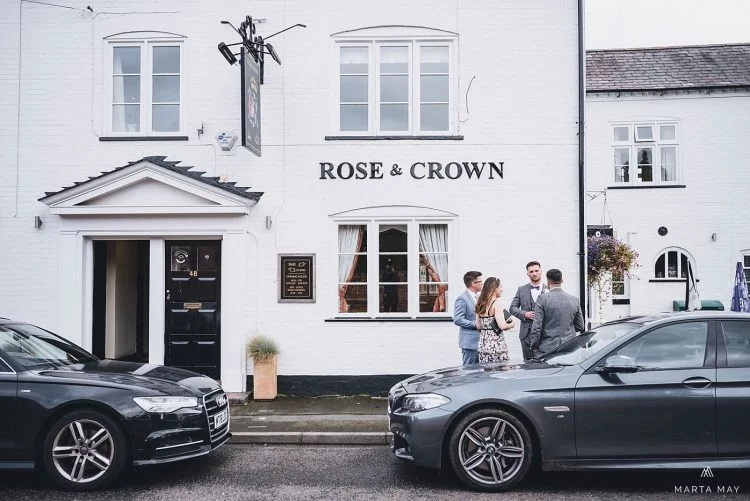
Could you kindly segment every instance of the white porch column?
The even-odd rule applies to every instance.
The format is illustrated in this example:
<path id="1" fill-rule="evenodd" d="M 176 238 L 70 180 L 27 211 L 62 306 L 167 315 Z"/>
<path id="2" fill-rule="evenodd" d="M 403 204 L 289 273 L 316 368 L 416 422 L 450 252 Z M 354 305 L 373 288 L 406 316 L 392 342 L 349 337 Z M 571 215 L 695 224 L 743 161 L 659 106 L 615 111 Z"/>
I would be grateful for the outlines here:
<path id="1" fill-rule="evenodd" d="M 85 295 L 83 289 L 84 274 L 83 269 L 83 238 L 75 231 L 62 231 L 60 235 L 59 256 L 59 312 L 58 316 L 59 332 L 67 339 L 81 347 L 84 343 L 84 336 L 83 319 L 85 318 L 83 301 Z"/>
<path id="2" fill-rule="evenodd" d="M 221 379 L 223 389 L 227 392 L 244 392 L 246 387 L 246 333 L 247 327 L 244 322 L 244 313 L 247 308 L 247 255 L 246 236 L 243 230 L 235 230 L 225 233 L 222 244 L 221 279 L 221 345 L 220 349 L 221 363 Z"/>
<path id="3" fill-rule="evenodd" d="M 163 365 L 165 357 L 165 245 L 164 239 L 150 239 L 149 288 L 149 363 Z"/>

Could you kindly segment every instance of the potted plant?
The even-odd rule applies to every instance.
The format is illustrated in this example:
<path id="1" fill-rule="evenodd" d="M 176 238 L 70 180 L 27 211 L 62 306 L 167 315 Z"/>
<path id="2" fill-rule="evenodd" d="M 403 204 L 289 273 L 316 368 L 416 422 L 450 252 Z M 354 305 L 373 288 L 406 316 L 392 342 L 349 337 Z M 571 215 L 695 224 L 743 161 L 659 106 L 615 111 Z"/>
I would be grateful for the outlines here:
<path id="1" fill-rule="evenodd" d="M 251 338 L 248 344 L 248 354 L 253 360 L 253 398 L 256 400 L 273 400 L 277 395 L 277 358 L 279 351 L 275 342 L 266 336 L 256 335 Z"/>

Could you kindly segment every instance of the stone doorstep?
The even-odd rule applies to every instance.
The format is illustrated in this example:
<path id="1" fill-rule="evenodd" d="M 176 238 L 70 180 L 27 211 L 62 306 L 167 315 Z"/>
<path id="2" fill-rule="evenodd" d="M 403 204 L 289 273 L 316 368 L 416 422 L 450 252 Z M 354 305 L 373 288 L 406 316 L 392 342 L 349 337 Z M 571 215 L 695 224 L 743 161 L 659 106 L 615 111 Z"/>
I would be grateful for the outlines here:
<path id="1" fill-rule="evenodd" d="M 226 395 L 228 399 L 229 405 L 240 405 L 246 403 L 249 397 L 250 392 L 227 392 Z"/>

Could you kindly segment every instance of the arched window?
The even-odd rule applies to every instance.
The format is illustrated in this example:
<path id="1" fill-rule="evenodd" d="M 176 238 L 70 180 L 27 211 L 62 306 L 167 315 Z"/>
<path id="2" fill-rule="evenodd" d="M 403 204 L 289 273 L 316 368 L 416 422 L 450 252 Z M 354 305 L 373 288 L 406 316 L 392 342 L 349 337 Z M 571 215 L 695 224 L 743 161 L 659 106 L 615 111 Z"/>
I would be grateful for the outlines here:
<path id="1" fill-rule="evenodd" d="M 674 247 L 668 248 L 660 252 L 654 263 L 654 279 L 683 279 L 687 278 L 688 262 L 696 276 L 696 269 L 695 262 L 688 252 L 680 248 Z"/>

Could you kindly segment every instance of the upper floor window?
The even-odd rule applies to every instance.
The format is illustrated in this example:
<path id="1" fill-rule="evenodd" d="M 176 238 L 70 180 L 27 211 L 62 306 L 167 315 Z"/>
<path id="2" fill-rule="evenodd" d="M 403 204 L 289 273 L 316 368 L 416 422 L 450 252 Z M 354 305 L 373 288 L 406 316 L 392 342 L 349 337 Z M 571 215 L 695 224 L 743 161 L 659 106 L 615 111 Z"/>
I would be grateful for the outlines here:
<path id="1" fill-rule="evenodd" d="M 618 184 L 642 185 L 665 184 L 672 184 L 678 182 L 678 159 L 677 122 L 653 122 L 645 123 L 613 124 L 613 150 L 614 182 Z"/>
<path id="2" fill-rule="evenodd" d="M 385 37 L 381 39 L 363 39 L 339 38 L 337 46 L 339 66 L 337 131 L 349 135 L 443 135 L 453 133 L 454 120 L 451 114 L 454 99 L 453 83 L 455 79 L 455 70 L 453 62 L 454 38 L 441 31 L 441 37 L 427 36 L 429 30 L 420 29 L 427 32 L 425 37 Z"/>
<path id="3" fill-rule="evenodd" d="M 180 39 L 146 39 L 142 40 L 110 40 L 111 69 L 110 74 L 110 125 L 112 134 L 133 135 L 166 135 L 178 133 L 183 130 L 183 45 Z"/>
<path id="4" fill-rule="evenodd" d="M 450 256 L 448 240 L 449 224 L 444 223 L 389 219 L 364 221 L 353 223 L 347 222 L 338 225 L 338 313 L 362 316 L 416 316 L 447 312 L 446 301 Z"/>
<path id="5" fill-rule="evenodd" d="M 688 271 L 688 262 L 695 275 L 696 270 L 695 263 L 685 250 L 677 248 L 669 248 L 659 254 L 654 265 L 654 279 L 686 279 Z"/>

